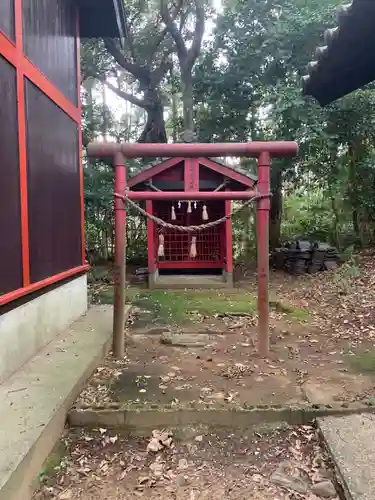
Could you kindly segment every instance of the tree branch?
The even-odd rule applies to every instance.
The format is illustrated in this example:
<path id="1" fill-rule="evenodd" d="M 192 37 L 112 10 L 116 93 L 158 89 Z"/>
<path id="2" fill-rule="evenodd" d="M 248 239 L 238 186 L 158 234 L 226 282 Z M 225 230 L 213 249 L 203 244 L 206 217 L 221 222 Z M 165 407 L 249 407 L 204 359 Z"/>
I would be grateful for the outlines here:
<path id="1" fill-rule="evenodd" d="M 173 65 L 171 61 L 172 60 L 169 60 L 170 53 L 168 53 L 164 55 L 162 60 L 157 68 L 151 73 L 150 77 L 151 85 L 153 88 L 157 88 L 160 83 L 166 74 L 166 73 L 172 69 Z"/>
<path id="2" fill-rule="evenodd" d="M 193 42 L 191 47 L 188 52 L 188 64 L 192 67 L 200 53 L 205 26 L 205 13 L 203 4 L 202 0 L 194 0 L 196 13 L 196 19 L 194 35 Z"/>
<path id="3" fill-rule="evenodd" d="M 133 40 L 133 36 L 130 25 L 131 24 L 125 23 L 125 35 L 130 52 L 133 63 L 136 61 L 134 46 Z"/>
<path id="4" fill-rule="evenodd" d="M 131 73 L 134 77 L 138 79 L 144 84 L 149 85 L 150 80 L 149 70 L 138 65 L 130 62 L 118 48 L 115 43 L 113 39 L 105 39 L 104 42 L 105 46 L 109 53 L 113 56 L 117 63 L 127 71 Z"/>
<path id="5" fill-rule="evenodd" d="M 97 78 L 103 83 L 118 96 L 136 106 L 140 107 L 144 109 L 147 109 L 148 105 L 148 103 L 143 99 L 138 98 L 134 96 L 133 95 L 123 91 L 109 82 L 104 78 Z"/>
<path id="6" fill-rule="evenodd" d="M 176 45 L 177 52 L 179 59 L 184 60 L 188 54 L 184 41 L 180 32 L 177 28 L 173 19 L 169 11 L 168 6 L 166 0 L 160 0 L 160 10 L 162 18 Z M 182 7 L 182 1 L 180 0 L 179 5 L 180 3 Z"/>

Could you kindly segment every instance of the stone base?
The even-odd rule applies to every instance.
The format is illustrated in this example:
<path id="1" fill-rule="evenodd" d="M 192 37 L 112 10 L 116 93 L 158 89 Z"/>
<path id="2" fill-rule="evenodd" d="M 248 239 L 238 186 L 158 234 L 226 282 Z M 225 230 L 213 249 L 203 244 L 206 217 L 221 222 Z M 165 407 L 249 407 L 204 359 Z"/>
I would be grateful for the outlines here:
<path id="1" fill-rule="evenodd" d="M 0 383 L 10 376 L 42 348 L 68 327 L 87 310 L 87 277 L 83 275 L 64 284 L 0 316 Z"/>
<path id="2" fill-rule="evenodd" d="M 228 272 L 225 270 L 223 270 L 223 276 L 224 280 L 228 286 L 229 287 L 233 287 L 234 285 L 233 278 L 233 274 L 232 272 Z"/>
<path id="3" fill-rule="evenodd" d="M 159 273 L 157 269 L 156 271 L 152 273 L 150 272 L 148 276 L 148 284 L 150 289 L 154 289 L 156 286 L 157 281 L 159 276 Z"/>
<path id="4" fill-rule="evenodd" d="M 162 275 L 149 281 L 149 285 L 151 289 L 214 289 L 227 288 L 233 286 L 224 280 L 222 275 L 192 275 Z"/>
<path id="5" fill-rule="evenodd" d="M 107 352 L 111 340 L 113 312 L 111 306 L 94 306 L 67 330 L 59 335 L 6 381 L 0 385 L 0 423 L 0 493 L 0 500 L 26 500 L 32 498 L 34 481 L 41 467 L 63 432 L 68 411 L 85 383 Z M 29 331 L 25 329 L 24 333 L 25 341 Z M 61 294 L 61 288 L 57 292 Z"/>

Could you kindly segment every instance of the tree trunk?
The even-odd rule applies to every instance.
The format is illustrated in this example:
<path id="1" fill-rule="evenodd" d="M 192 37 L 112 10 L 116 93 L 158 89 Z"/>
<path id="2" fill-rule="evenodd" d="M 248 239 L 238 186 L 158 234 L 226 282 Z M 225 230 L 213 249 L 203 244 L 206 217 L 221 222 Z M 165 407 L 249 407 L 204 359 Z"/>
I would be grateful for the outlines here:
<path id="1" fill-rule="evenodd" d="M 282 210 L 282 171 L 280 167 L 272 177 L 272 192 L 270 212 L 270 250 L 273 250 L 279 246 L 281 232 Z"/>
<path id="2" fill-rule="evenodd" d="M 177 96 L 176 92 L 173 92 L 172 97 L 172 138 L 174 143 L 176 143 L 178 138 L 178 111 Z"/>
<path id="3" fill-rule="evenodd" d="M 183 104 L 183 124 L 184 132 L 194 132 L 193 104 L 193 84 L 191 70 L 187 69 L 182 69 L 181 72 L 182 96 Z"/>
<path id="4" fill-rule="evenodd" d="M 83 147 L 86 147 L 88 143 L 94 139 L 95 130 L 94 123 L 94 108 L 93 91 L 95 84 L 94 78 L 89 77 L 84 82 L 83 86 L 87 92 L 87 102 L 86 106 L 87 114 L 87 126 L 83 128 L 86 133 L 82 136 L 83 142 Z M 90 159 L 87 159 L 88 164 Z"/>
<path id="5" fill-rule="evenodd" d="M 331 193 L 331 205 L 334 216 L 332 226 L 334 241 L 334 243 L 338 250 L 341 250 L 340 231 L 339 232 L 340 222 L 340 213 L 338 209 L 336 200 L 335 196 Z"/>
<path id="6" fill-rule="evenodd" d="M 359 148 L 356 143 L 349 145 L 349 181 L 348 190 L 349 200 L 351 205 L 352 215 L 352 220 L 354 232 L 357 240 L 362 248 L 364 243 L 360 222 L 360 215 L 361 211 L 359 198 L 356 165 L 357 159 L 359 155 Z"/>
<path id="7" fill-rule="evenodd" d="M 107 96 L 105 84 L 101 84 L 101 90 L 103 106 L 103 119 L 102 132 L 104 140 L 108 140 L 109 122 L 109 110 L 107 104 Z"/>
<path id="8" fill-rule="evenodd" d="M 240 246 L 240 256 L 246 264 L 249 264 L 254 258 L 255 241 L 253 231 L 253 207 L 247 205 L 241 212 L 240 218 L 242 229 L 241 241 Z"/>
<path id="9" fill-rule="evenodd" d="M 138 140 L 139 143 L 167 143 L 167 137 L 164 118 L 164 109 L 162 104 L 160 98 L 155 91 L 149 90 L 146 97 L 150 104 L 146 109 L 147 115 L 147 120 L 143 131 Z"/>

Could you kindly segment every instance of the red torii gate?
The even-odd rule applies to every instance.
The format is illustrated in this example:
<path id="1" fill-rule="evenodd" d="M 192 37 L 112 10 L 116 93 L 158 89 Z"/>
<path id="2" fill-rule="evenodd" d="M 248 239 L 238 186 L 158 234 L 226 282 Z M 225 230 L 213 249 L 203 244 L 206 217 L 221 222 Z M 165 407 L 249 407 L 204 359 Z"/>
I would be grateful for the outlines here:
<path id="1" fill-rule="evenodd" d="M 212 199 L 247 200 L 253 198 L 257 199 L 257 231 L 258 303 L 258 353 L 265 358 L 269 351 L 269 297 L 268 293 L 269 277 L 269 222 L 270 200 L 270 170 L 272 157 L 285 157 L 297 155 L 298 143 L 291 141 L 259 141 L 246 143 L 212 143 L 141 144 L 93 143 L 88 145 L 87 152 L 90 157 L 113 161 L 115 172 L 114 202 L 115 206 L 115 267 L 113 337 L 113 354 L 121 359 L 124 355 L 125 268 L 126 198 L 133 200 L 167 200 L 184 199 L 207 200 Z M 239 191 L 207 192 L 201 191 L 177 192 L 133 191 L 127 189 L 127 180 L 125 158 L 166 157 L 236 157 L 253 157 L 258 159 L 258 179 L 256 191 Z"/>

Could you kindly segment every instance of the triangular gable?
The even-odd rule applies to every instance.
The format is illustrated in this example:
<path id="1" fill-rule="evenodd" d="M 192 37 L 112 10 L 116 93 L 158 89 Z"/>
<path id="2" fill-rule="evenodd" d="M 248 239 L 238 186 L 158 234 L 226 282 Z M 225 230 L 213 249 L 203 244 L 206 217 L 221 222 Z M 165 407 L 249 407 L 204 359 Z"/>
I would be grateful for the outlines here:
<path id="1" fill-rule="evenodd" d="M 200 165 L 204 166 L 215 171 L 232 180 L 238 182 L 243 185 L 249 187 L 253 187 L 257 180 L 255 176 L 246 175 L 238 171 L 233 168 L 218 162 L 212 160 L 207 158 L 201 157 L 197 159 Z"/>
<path id="2" fill-rule="evenodd" d="M 244 174 L 231 167 L 204 157 L 199 157 L 197 160 L 199 164 L 216 172 L 247 187 L 253 187 L 257 180 L 255 176 Z M 185 158 L 180 157 L 176 158 L 172 158 L 148 168 L 128 180 L 128 186 L 131 188 L 154 177 L 162 172 L 171 168 L 180 163 L 185 161 Z"/>
<path id="3" fill-rule="evenodd" d="M 136 185 L 146 181 L 150 179 L 164 171 L 169 169 L 173 167 L 179 163 L 184 161 L 186 159 L 182 157 L 178 157 L 176 158 L 171 158 L 146 169 L 132 177 L 128 181 L 128 186 L 133 187 Z"/>

